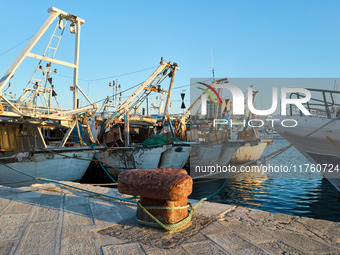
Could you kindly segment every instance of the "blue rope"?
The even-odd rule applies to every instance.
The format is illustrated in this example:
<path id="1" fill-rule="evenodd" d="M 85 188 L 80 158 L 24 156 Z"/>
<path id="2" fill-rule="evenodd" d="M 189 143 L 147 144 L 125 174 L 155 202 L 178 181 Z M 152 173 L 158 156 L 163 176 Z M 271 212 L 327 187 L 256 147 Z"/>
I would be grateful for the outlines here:
<path id="1" fill-rule="evenodd" d="M 226 178 L 224 182 L 220 188 L 214 193 L 207 196 L 206 199 L 207 200 L 208 200 L 215 196 L 225 187 L 227 182 L 229 179 L 230 178 Z"/>
<path id="2" fill-rule="evenodd" d="M 94 146 L 96 145 L 92 144 L 91 146 L 93 149 L 96 157 L 100 165 L 109 178 L 115 183 L 117 184 L 117 181 L 113 179 L 113 178 L 107 171 L 99 159 L 99 158 L 96 151 Z"/>

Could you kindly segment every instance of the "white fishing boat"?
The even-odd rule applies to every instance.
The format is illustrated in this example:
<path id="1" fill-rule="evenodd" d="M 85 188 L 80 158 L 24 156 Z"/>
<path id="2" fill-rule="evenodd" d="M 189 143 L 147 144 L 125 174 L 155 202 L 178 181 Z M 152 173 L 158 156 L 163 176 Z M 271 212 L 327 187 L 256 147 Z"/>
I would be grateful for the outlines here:
<path id="1" fill-rule="evenodd" d="M 169 139 L 167 137 L 164 127 L 165 123 L 170 121 L 168 110 L 172 88 L 176 72 L 178 68 L 176 63 L 165 62 L 161 60 L 160 65 L 150 77 L 142 83 L 142 85 L 123 103 L 114 111 L 112 115 L 105 119 L 99 124 L 100 130 L 98 137 L 99 142 L 108 146 L 107 151 L 100 153 L 99 158 L 106 163 L 111 174 L 116 175 L 116 171 L 140 168 L 147 169 L 163 167 L 179 168 L 185 164 L 184 160 L 188 157 L 189 152 L 187 148 L 183 149 L 179 154 L 179 149 L 185 146 L 179 146 Z M 167 96 L 164 112 L 159 118 L 152 118 L 143 114 L 138 113 L 138 110 L 152 92 L 168 95 Z M 160 83 L 167 77 L 171 78 L 168 90 L 163 90 Z M 165 140 L 154 140 L 153 144 L 145 144 L 145 140 L 151 140 L 158 135 L 163 133 Z"/>
<path id="2" fill-rule="evenodd" d="M 6 156 L 0 158 L 1 162 L 12 168 L 17 169 L 29 175 L 41 178 L 45 178 L 60 181 L 78 181 L 82 178 L 90 163 L 93 156 L 94 152 L 92 147 L 77 147 L 79 148 L 65 147 L 67 148 L 52 149 L 52 153 L 45 150 L 38 149 L 33 152 L 21 152 Z M 13 187 L 17 186 L 30 185 L 39 181 L 30 177 L 14 171 L 7 167 L 0 165 L 0 184 Z M 85 160 L 79 160 L 81 159 L 87 159 Z"/>
<path id="3" fill-rule="evenodd" d="M 339 114 L 340 104 L 335 101 L 340 92 L 338 91 L 315 89 L 307 89 L 316 96 L 311 98 L 308 103 L 304 104 L 304 105 L 312 115 L 310 116 L 302 116 L 301 112 L 292 107 L 291 106 L 288 112 L 290 113 L 289 119 L 293 119 L 297 121 L 298 125 L 294 127 L 284 127 L 281 125 L 275 125 L 276 131 L 284 138 L 293 144 L 315 167 L 315 171 L 320 173 L 332 183 L 335 188 L 340 192 L 340 123 Z M 305 96 L 294 92 L 293 96 L 297 96 L 297 98 L 301 98 Z M 288 118 L 285 116 L 278 116 L 277 118 L 282 120 Z"/>
<path id="4" fill-rule="evenodd" d="M 78 85 L 79 50 L 80 36 L 80 28 L 85 20 L 53 7 L 48 10 L 50 15 L 16 60 L 0 80 L 0 163 L 0 185 L 18 186 L 27 185 L 38 181 L 32 177 L 69 181 L 75 181 L 81 179 L 89 165 L 94 153 L 94 149 L 86 144 L 95 142 L 87 125 L 87 118 L 93 115 L 98 106 L 93 104 Z M 52 64 L 62 65 L 73 68 L 74 72 L 72 91 L 73 91 L 73 109 L 69 110 L 53 106 L 56 95 L 53 79 L 56 69 L 51 68 Z M 18 100 L 9 99 L 4 92 L 5 86 L 15 82 L 12 79 L 16 70 L 26 57 L 34 58 L 39 60 L 38 64 L 26 87 Z M 54 58 L 68 22 L 70 22 L 70 32 L 75 34 L 75 47 L 74 64 Z M 46 31 L 57 18 L 58 20 L 44 53 L 41 55 L 30 52 Z M 89 107 L 79 108 L 78 93 L 79 91 L 89 103 Z M 16 169 L 24 173 L 23 175 L 12 169 Z"/>

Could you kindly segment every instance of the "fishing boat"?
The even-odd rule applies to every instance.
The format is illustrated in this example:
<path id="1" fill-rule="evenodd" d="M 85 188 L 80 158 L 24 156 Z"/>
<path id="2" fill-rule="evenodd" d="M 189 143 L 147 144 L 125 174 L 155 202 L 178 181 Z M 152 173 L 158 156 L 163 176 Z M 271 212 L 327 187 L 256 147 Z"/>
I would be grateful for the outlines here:
<path id="1" fill-rule="evenodd" d="M 179 123 L 179 128 L 177 129 L 177 133 L 181 140 L 187 140 L 191 142 L 190 165 L 191 172 L 194 173 L 196 167 L 205 166 L 226 166 L 230 161 L 234 154 L 240 146 L 240 142 L 237 140 L 232 141 L 227 129 L 217 127 L 213 127 L 213 120 L 216 116 L 215 113 L 222 110 L 217 108 L 212 118 L 209 114 L 206 118 L 198 118 L 197 114 L 193 114 L 188 118 L 189 113 L 193 111 L 201 101 L 201 97 L 205 95 L 206 91 L 203 91 L 200 95 L 190 106 L 183 115 L 178 118 L 177 123 Z M 218 80 L 209 85 L 212 87 L 222 80 Z"/>
<path id="2" fill-rule="evenodd" d="M 207 162 L 211 165 L 218 164 L 222 166 L 231 165 L 235 165 L 259 159 L 263 153 L 267 145 L 272 145 L 273 139 L 260 139 L 258 129 L 247 125 L 245 121 L 237 120 L 242 118 L 247 119 L 251 119 L 251 113 L 247 107 L 244 116 L 237 116 L 237 118 L 231 114 L 233 110 L 233 100 L 228 98 L 223 98 L 221 89 L 218 93 L 215 89 L 216 94 L 220 95 L 220 105 L 214 101 L 209 99 L 206 101 L 207 112 L 206 116 L 198 116 L 197 113 L 192 115 L 189 119 L 186 118 L 187 114 L 195 108 L 201 100 L 201 97 L 208 92 L 204 91 L 198 99 L 189 107 L 187 111 L 179 120 L 181 124 L 181 136 L 184 138 L 187 125 L 190 121 L 190 133 L 189 137 L 193 137 L 195 128 L 198 134 L 202 133 L 200 138 L 195 138 L 201 141 L 201 148 L 193 155 L 191 155 L 190 162 L 196 164 L 197 160 L 192 159 L 196 158 L 203 162 Z M 209 85 L 201 83 L 213 91 L 213 88 L 218 84 L 227 86 L 229 82 L 227 78 L 223 78 L 214 81 Z M 206 142 L 209 136 L 216 137 L 220 136 L 215 143 Z M 255 100 L 257 91 L 253 91 L 253 103 Z M 199 159 L 205 155 L 208 157 L 203 160 Z M 219 135 L 224 133 L 224 135 Z"/>
<path id="3" fill-rule="evenodd" d="M 82 178 L 94 155 L 94 148 L 88 145 L 94 142 L 91 132 L 87 124 L 88 117 L 92 116 L 98 107 L 86 95 L 81 89 L 78 84 L 80 29 L 85 20 L 56 8 L 52 7 L 48 10 L 49 16 L 5 74 L 0 80 L 0 163 L 0 185 L 17 186 L 29 185 L 38 181 L 35 177 L 66 181 L 76 181 Z M 73 68 L 74 72 L 72 91 L 73 95 L 73 110 L 66 109 L 54 106 L 57 93 L 53 78 L 58 69 L 52 69 L 52 64 L 60 65 Z M 6 96 L 5 89 L 6 85 L 11 86 L 15 72 L 26 57 L 38 59 L 38 64 L 20 98 L 14 99 Z M 70 23 L 70 32 L 75 35 L 75 47 L 74 64 L 57 59 L 55 57 L 68 22 Z M 47 46 L 42 55 L 31 52 L 33 48 L 56 19 L 57 21 Z M 78 92 L 90 103 L 87 107 L 79 108 Z"/>
<path id="4" fill-rule="evenodd" d="M 253 115 L 250 111 L 248 107 L 245 107 L 245 112 L 244 116 L 238 117 L 239 119 L 243 118 L 243 121 L 241 121 L 234 123 L 234 127 L 230 126 L 232 137 L 237 136 L 237 138 L 241 143 L 239 148 L 232 157 L 231 161 L 234 164 L 240 164 L 255 161 L 261 158 L 262 155 L 267 146 L 273 144 L 273 139 L 267 139 L 265 138 L 261 139 L 259 133 L 259 129 L 249 125 L 247 121 L 252 119 Z M 258 90 L 253 90 L 252 94 L 253 105 L 255 105 L 256 97 Z M 229 101 L 226 107 L 228 108 L 228 105 L 232 110 L 232 100 Z M 247 94 L 244 96 L 246 97 L 249 95 Z"/>
<path id="5" fill-rule="evenodd" d="M 300 110 L 290 104 L 288 111 L 289 115 L 289 119 L 293 119 L 299 124 L 294 127 L 284 127 L 278 124 L 275 125 L 276 131 L 284 138 L 293 144 L 295 148 L 301 152 L 314 166 L 315 172 L 320 173 L 340 192 L 340 111 L 340 104 L 336 101 L 340 92 L 335 90 L 315 89 L 307 89 L 312 93 L 312 97 L 307 103 L 303 104 L 308 111 L 313 115 L 305 117 Z M 303 98 L 306 96 L 301 93 L 292 93 L 289 98 Z M 286 119 L 285 115 L 276 117 L 281 120 Z"/>
<path id="6" fill-rule="evenodd" d="M 104 117 L 95 125 L 101 128 L 98 137 L 99 143 L 108 146 L 107 150 L 99 154 L 99 158 L 103 161 L 107 163 L 108 170 L 112 175 L 116 175 L 118 171 L 140 168 L 146 169 L 171 167 L 172 168 L 182 168 L 186 162 L 190 152 L 190 147 L 186 144 L 179 141 L 174 137 L 171 128 L 164 128 L 170 124 L 170 116 L 168 111 L 173 83 L 178 67 L 176 63 L 166 62 L 162 59 L 158 68 L 152 73 L 150 77 L 141 84 L 132 95 L 113 112 L 111 116 Z M 145 116 L 145 109 L 141 114 L 138 112 L 141 106 L 152 92 L 166 95 L 166 101 L 163 113 L 155 117 Z M 161 89 L 161 84 L 168 76 L 171 80 L 167 90 Z"/>

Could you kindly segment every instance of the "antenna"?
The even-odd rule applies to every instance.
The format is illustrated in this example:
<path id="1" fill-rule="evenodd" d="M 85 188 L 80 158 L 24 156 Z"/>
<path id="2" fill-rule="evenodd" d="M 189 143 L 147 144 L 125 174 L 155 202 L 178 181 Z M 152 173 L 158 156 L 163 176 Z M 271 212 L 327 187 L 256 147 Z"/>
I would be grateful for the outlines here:
<path id="1" fill-rule="evenodd" d="M 211 50 L 211 57 L 212 67 L 213 81 L 215 81 L 215 75 L 214 71 L 213 58 L 212 47 Z"/>

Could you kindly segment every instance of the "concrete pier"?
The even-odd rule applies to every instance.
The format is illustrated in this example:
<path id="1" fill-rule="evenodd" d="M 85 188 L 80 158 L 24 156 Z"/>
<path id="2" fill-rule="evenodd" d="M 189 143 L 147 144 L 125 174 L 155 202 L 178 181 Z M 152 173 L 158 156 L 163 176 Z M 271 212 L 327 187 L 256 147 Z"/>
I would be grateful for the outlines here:
<path id="1" fill-rule="evenodd" d="M 207 202 L 203 203 L 196 212 L 191 225 L 183 231 L 171 233 L 137 224 L 134 219 L 136 207 L 132 204 L 120 202 L 52 184 L 43 184 L 20 188 L 11 188 L 0 186 L 0 254 L 138 254 L 340 254 L 340 223 L 282 214 L 270 213 L 253 209 Z M 64 182 L 86 189 L 115 196 L 122 196 L 116 189 L 112 189 L 89 185 Z"/>

